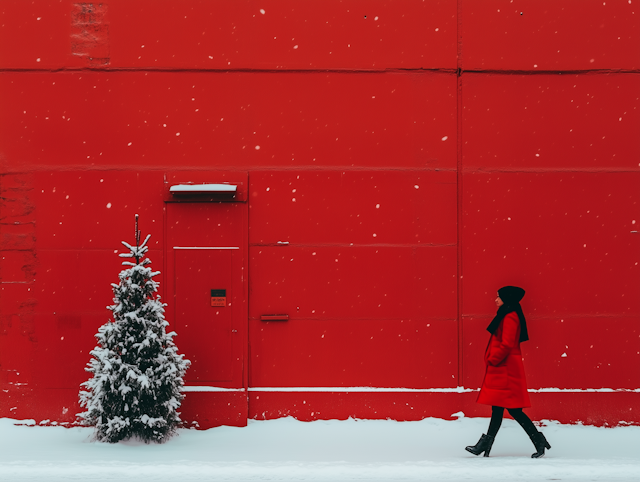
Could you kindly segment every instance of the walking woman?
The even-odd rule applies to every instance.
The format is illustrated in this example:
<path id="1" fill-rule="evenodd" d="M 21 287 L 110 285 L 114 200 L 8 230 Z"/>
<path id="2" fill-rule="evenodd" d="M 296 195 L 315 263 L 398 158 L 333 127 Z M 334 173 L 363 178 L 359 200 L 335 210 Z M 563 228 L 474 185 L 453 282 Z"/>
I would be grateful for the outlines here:
<path id="1" fill-rule="evenodd" d="M 521 409 L 531 406 L 527 390 L 524 368 L 520 348 L 520 343 L 528 340 L 526 320 L 519 302 L 524 297 L 525 291 L 520 287 L 507 286 L 498 290 L 498 296 L 495 301 L 498 308 L 497 314 L 487 328 L 491 335 L 484 357 L 486 368 L 485 377 L 476 403 L 492 405 L 492 415 L 487 434 L 483 434 L 476 446 L 467 446 L 466 450 L 475 455 L 484 453 L 485 458 L 489 456 L 494 440 L 502 423 L 504 408 L 508 410 L 509 414 L 517 421 L 529 436 L 537 451 L 531 457 L 538 458 L 544 456 L 546 450 L 551 448 L 544 435 L 538 431 L 530 419 Z"/>

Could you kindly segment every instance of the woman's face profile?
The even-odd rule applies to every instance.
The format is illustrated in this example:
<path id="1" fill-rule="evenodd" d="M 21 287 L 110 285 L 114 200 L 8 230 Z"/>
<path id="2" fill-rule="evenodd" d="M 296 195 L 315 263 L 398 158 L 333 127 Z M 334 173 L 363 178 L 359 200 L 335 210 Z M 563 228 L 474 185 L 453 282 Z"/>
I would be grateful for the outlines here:
<path id="1" fill-rule="evenodd" d="M 496 305 L 499 307 L 503 305 L 504 304 L 503 302 L 499 296 L 499 294 L 495 300 Z"/>

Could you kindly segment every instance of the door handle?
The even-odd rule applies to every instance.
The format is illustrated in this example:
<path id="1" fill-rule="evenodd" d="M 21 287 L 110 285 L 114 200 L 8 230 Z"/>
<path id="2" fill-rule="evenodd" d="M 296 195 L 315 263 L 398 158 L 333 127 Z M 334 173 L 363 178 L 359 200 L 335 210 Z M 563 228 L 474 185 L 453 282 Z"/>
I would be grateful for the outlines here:
<path id="1" fill-rule="evenodd" d="M 263 321 L 288 321 L 290 315 L 286 314 L 268 314 L 266 315 L 261 315 L 260 320 Z"/>

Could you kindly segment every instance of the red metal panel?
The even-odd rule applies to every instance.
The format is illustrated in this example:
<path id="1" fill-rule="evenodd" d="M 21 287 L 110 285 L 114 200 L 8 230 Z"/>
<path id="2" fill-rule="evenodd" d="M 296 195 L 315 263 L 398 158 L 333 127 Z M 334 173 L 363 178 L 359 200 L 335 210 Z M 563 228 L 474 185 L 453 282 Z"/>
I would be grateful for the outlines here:
<path id="1" fill-rule="evenodd" d="M 312 1 L 282 0 L 223 1 L 219 2 L 192 0 L 176 2 L 144 0 L 132 1 L 110 1 L 111 21 L 111 62 L 113 66 L 130 68 L 267 69 L 327 69 L 456 68 L 456 0 L 424 1 L 400 0 L 389 3 L 381 0 Z"/>
<path id="2" fill-rule="evenodd" d="M 248 402 L 247 391 L 225 391 L 223 392 L 187 392 L 180 408 L 181 417 L 186 427 L 195 427 L 203 430 L 223 425 L 232 426 L 247 426 Z"/>
<path id="3" fill-rule="evenodd" d="M 481 168 L 532 169 L 639 169 L 640 145 L 636 137 L 640 129 L 640 74 L 580 75 L 507 75 L 465 74 L 462 78 L 463 109 L 462 113 L 463 169 Z"/>
<path id="4" fill-rule="evenodd" d="M 466 388 L 479 389 L 482 383 L 485 372 L 484 356 L 490 335 L 486 330 L 486 328 L 492 319 L 495 311 L 487 299 L 486 314 L 475 317 L 471 317 L 463 316 L 462 321 L 461 337 L 462 339 L 462 379 L 460 384 Z M 527 356 L 527 362 L 525 365 L 525 372 L 527 376 L 535 370 L 535 359 L 532 364 Z M 526 343 L 521 346 L 522 351 L 526 353 Z M 529 324 L 533 326 L 533 319 Z M 527 320 L 531 319 L 530 315 Z"/>
<path id="5" fill-rule="evenodd" d="M 0 286 L 0 298 L 2 302 L 2 308 L 0 322 L 2 325 L 1 329 L 3 333 L 6 333 L 12 317 L 25 312 L 32 314 L 37 301 L 33 283 L 7 283 L 3 282 Z"/>
<path id="6" fill-rule="evenodd" d="M 193 203 L 171 203 L 167 205 L 168 217 L 166 224 L 167 236 L 165 247 L 168 251 L 177 246 L 242 247 L 246 242 L 246 229 L 243 215 L 246 210 L 246 205 L 241 203 Z"/>
<path id="7" fill-rule="evenodd" d="M 529 0 L 461 0 L 461 13 L 462 65 L 465 70 L 485 69 L 525 70 L 636 69 L 640 67 L 640 7 L 636 1 L 626 0 L 557 0 L 549 1 Z"/>
<path id="8" fill-rule="evenodd" d="M 35 418 L 37 423 L 44 422 L 45 425 L 55 425 L 68 426 L 77 424 L 76 414 L 84 410 L 78 404 L 78 388 L 66 389 L 39 389 L 27 388 L 23 390 L 8 392 L 0 403 L 0 407 L 7 406 L 6 417 L 22 420 Z"/>
<path id="9" fill-rule="evenodd" d="M 0 249 L 4 250 L 14 250 L 33 251 L 35 247 L 35 240 L 36 242 L 34 225 L 31 223 L 16 223 L 12 224 L 6 224 L 2 225 L 2 238 L 0 238 Z"/>
<path id="10" fill-rule="evenodd" d="M 99 327 L 109 319 L 109 314 L 105 309 L 103 313 L 88 313 L 73 309 L 71 305 L 67 305 L 66 310 L 34 315 L 34 320 L 36 341 L 32 354 L 34 365 L 38 369 L 33 372 L 33 386 L 39 390 L 46 389 L 74 389 L 75 393 L 71 394 L 65 403 L 70 404 L 77 403 L 77 397 L 81 383 L 89 379 L 90 375 L 84 369 L 91 358 L 90 352 L 96 345 L 95 335 Z"/>
<path id="11" fill-rule="evenodd" d="M 166 314 L 168 323 L 177 331 L 176 343 L 186 358 L 194 358 L 194 371 L 185 376 L 189 385 L 214 385 L 218 387 L 237 388 L 246 386 L 245 368 L 247 331 L 247 286 L 246 270 L 247 207 L 245 203 L 167 203 L 165 248 L 166 252 L 165 276 L 168 308 Z M 226 308 L 211 307 L 211 289 L 227 289 L 227 304 Z M 221 253 L 217 250 L 207 248 L 235 248 L 232 253 Z M 242 407 L 238 406 L 234 410 L 243 411 Z"/>
<path id="12" fill-rule="evenodd" d="M 492 304 L 497 289 L 507 283 L 522 286 L 529 292 L 523 301 L 526 312 L 533 316 L 551 316 L 555 318 L 583 315 L 597 316 L 640 315 L 640 237 L 637 232 L 640 221 L 640 173 L 595 173 L 573 172 L 519 173 L 469 173 L 464 175 L 462 244 L 463 310 L 464 315 L 483 315 L 494 308 Z"/>
<path id="13" fill-rule="evenodd" d="M 329 243 L 382 244 L 409 243 L 417 246 L 421 244 L 455 244 L 457 240 L 456 211 L 457 205 L 457 181 L 455 172 L 403 171 L 340 171 L 324 172 L 302 171 L 270 172 L 251 172 L 251 190 L 250 205 L 252 220 L 250 235 L 250 243 L 274 244 L 279 241 L 320 244 Z"/>
<path id="14" fill-rule="evenodd" d="M 2 51 L 0 68 L 52 68 L 85 66 L 166 69 L 317 69 L 456 68 L 456 0 L 425 1 L 401 0 L 390 3 L 381 0 L 313 1 L 299 2 L 295 0 L 262 1 L 146 0 L 112 0 L 101 5 L 88 2 L 37 0 L 26 6 L 20 1 L 4 1 L 0 14 L 0 44 L 10 46 Z M 82 9 L 91 11 L 91 15 L 77 13 Z"/>
<path id="15" fill-rule="evenodd" d="M 232 381 L 234 368 L 233 349 L 234 335 L 233 312 L 235 308 L 234 291 L 237 286 L 234 282 L 233 251 L 229 250 L 179 250 L 174 253 L 174 274 L 175 278 L 174 317 L 173 329 L 177 332 L 176 342 L 192 362 L 185 378 L 185 382 L 207 382 Z M 223 306 L 211 307 L 210 294 L 211 289 L 225 289 L 227 300 Z"/>
<path id="16" fill-rule="evenodd" d="M 20 283 L 33 282 L 35 274 L 35 269 L 36 259 L 33 251 L 12 250 L 3 250 L 0 262 L 0 280 L 4 283 Z"/>
<path id="17" fill-rule="evenodd" d="M 282 0 L 220 1 L 192 0 L 170 1 L 144 0 L 112 0 L 100 4 L 91 2 L 38 0 L 27 4 L 16 0 L 3 2 L 0 12 L 0 44 L 7 46 L 0 57 L 0 68 L 53 68 L 87 66 L 127 68 L 230 69 L 317 69 L 456 68 L 456 0 L 439 0 L 427 2 L 400 0 L 389 3 L 381 0 L 311 1 Z"/>
<path id="18" fill-rule="evenodd" d="M 410 393 L 394 392 L 390 393 L 282 392 L 249 392 L 249 417 L 255 419 L 271 419 L 290 416 L 303 420 L 362 418 L 369 419 L 387 419 L 389 413 L 393 413 L 396 420 L 419 420 L 429 417 L 453 419 L 452 414 L 461 411 L 468 417 L 490 417 L 490 407 L 474 403 L 478 392 L 452 393 Z M 635 424 L 640 423 L 637 407 L 640 396 L 636 393 L 618 392 L 614 393 L 530 393 L 533 407 L 526 411 L 533 420 L 554 420 L 564 423 L 581 423 L 597 425 L 614 426 L 621 422 Z"/>
<path id="19" fill-rule="evenodd" d="M 107 58 L 111 67 L 225 69 L 234 68 L 295 69 L 357 68 L 364 69 L 405 68 L 456 68 L 457 2 L 450 0 L 435 2 L 408 1 L 387 3 L 380 1 L 319 2 L 272 1 L 222 2 L 190 1 L 172 2 L 111 0 L 106 15 L 97 16 L 87 28 L 74 13 L 74 1 L 57 2 L 42 0 L 25 5 L 20 1 L 3 2 L 0 43 L 11 47 L 3 50 L 0 65 L 5 68 L 54 68 L 90 65 L 93 58 Z M 493 0 L 486 2 L 462 1 L 463 65 L 465 69 L 550 69 L 554 70 L 636 68 L 640 65 L 640 30 L 636 5 L 627 1 L 566 0 L 544 3 L 522 0 L 515 4 L 506 0 Z M 81 43 L 83 30 L 90 30 L 99 41 Z"/>
<path id="20" fill-rule="evenodd" d="M 37 251 L 38 263 L 38 269 L 34 291 L 38 301 L 36 312 L 49 315 L 64 312 L 95 312 L 103 313 L 103 322 L 111 318 L 111 314 L 105 307 L 113 303 L 113 295 L 111 283 L 118 283 L 118 273 L 124 268 L 121 264 L 123 259 L 114 254 L 114 250 L 80 250 L 74 249 L 52 250 L 41 249 Z M 149 254 L 150 258 L 160 267 L 162 263 L 162 252 L 156 251 Z"/>
<path id="21" fill-rule="evenodd" d="M 637 407 L 640 400 L 640 394 L 631 392 L 622 392 L 608 393 L 531 393 L 530 397 L 533 407 L 526 412 L 535 420 L 556 420 L 562 423 L 576 423 L 600 426 L 635 425 L 640 425 L 640 418 Z"/>
<path id="22" fill-rule="evenodd" d="M 4 172 L 7 168 L 3 167 L 3 172 L 0 177 L 0 225 L 20 224 L 31 223 L 35 220 L 34 210 L 35 206 L 31 197 L 34 189 L 34 177 L 32 173 L 8 173 Z"/>
<path id="23" fill-rule="evenodd" d="M 314 246 L 252 246 L 250 250 L 251 293 L 250 318 L 257 319 L 263 314 L 288 314 L 290 319 L 353 319 L 400 320 L 455 319 L 457 315 L 456 247 Z"/>
<path id="24" fill-rule="evenodd" d="M 0 57 L 0 69 L 49 69 L 77 65 L 77 61 L 71 55 L 70 42 L 72 1 L 40 0 L 28 2 L 21 0 L 3 0 L 0 4 Z"/>
<path id="25" fill-rule="evenodd" d="M 137 212 L 140 216 L 140 228 L 143 233 L 152 235 L 149 245 L 153 250 L 162 246 L 162 227 L 163 217 L 162 204 L 158 202 L 162 195 L 162 172 L 108 171 L 91 171 L 78 169 L 73 171 L 48 171 L 35 173 L 35 191 L 30 195 L 36 207 L 38 249 L 61 249 L 106 250 L 112 252 L 125 250 L 120 241 L 133 242 L 134 216 Z M 160 264 L 163 260 L 157 256 L 151 260 Z M 119 260 L 114 253 L 113 260 Z M 117 276 L 117 270 L 112 275 Z"/>
<path id="26" fill-rule="evenodd" d="M 578 315 L 567 318 L 532 320 L 532 341 L 524 350 L 528 381 L 531 388 L 552 387 L 581 388 L 606 388 L 637 389 L 640 378 L 640 316 L 628 317 L 608 317 L 604 320 L 591 317 L 582 317 Z M 545 336 L 551 332 L 555 336 Z"/>
<path id="27" fill-rule="evenodd" d="M 36 69 L 85 66 L 151 69 L 317 69 L 456 68 L 456 0 L 425 1 L 401 0 L 389 3 L 380 0 L 312 1 L 281 0 L 275 1 L 224 1 L 184 0 L 180 1 L 134 0 L 114 0 L 100 4 L 90 2 L 37 0 L 26 6 L 21 1 L 5 1 L 0 12 L 0 43 L 11 47 L 2 50 L 0 68 L 25 68 Z"/>
<path id="28" fill-rule="evenodd" d="M 356 418 L 367 419 L 388 419 L 388 413 L 394 413 L 394 420 L 413 421 L 431 417 L 452 419 L 451 414 L 467 408 L 473 407 L 476 393 L 459 393 L 355 392 L 249 392 L 249 418 L 263 420 L 291 416 L 303 421 Z"/>
<path id="29" fill-rule="evenodd" d="M 4 393 L 16 393 L 24 396 L 34 388 L 32 383 L 37 367 L 34 363 L 32 351 L 35 338 L 34 333 L 33 312 L 21 304 L 17 310 L 13 311 L 10 303 L 6 300 L 5 296 L 11 294 L 24 294 L 9 286 L 3 284 L 2 297 L 3 305 L 0 335 L 0 361 L 2 368 L 0 372 L 0 385 Z M 4 416 L 13 416 L 9 406 L 0 406 L 0 413 Z"/>
<path id="30" fill-rule="evenodd" d="M 635 389 L 640 378 L 640 330 L 638 317 L 617 317 L 601 318 L 570 316 L 554 318 L 527 317 L 530 341 L 521 344 L 528 387 L 532 389 L 551 387 L 577 389 L 610 388 Z M 485 329 L 492 318 L 490 314 L 482 318 L 465 318 L 463 326 L 464 358 L 463 362 L 464 386 L 470 388 L 480 387 L 484 374 L 483 355 L 490 335 Z"/>
<path id="31" fill-rule="evenodd" d="M 355 386 L 420 388 L 431 387 L 455 387 L 457 383 L 457 324 L 453 321 L 434 320 L 424 321 L 399 320 L 336 319 L 332 320 L 297 320 L 286 322 L 266 322 L 251 320 L 250 330 L 251 360 L 252 366 L 251 387 L 315 387 L 351 387 Z"/>
<path id="32" fill-rule="evenodd" d="M 0 6 L 0 45 L 4 46 L 0 53 L 0 69 L 49 69 L 95 67 L 104 67 L 110 64 L 109 53 L 110 48 L 109 33 L 110 28 L 109 3 L 82 2 L 75 0 L 36 0 L 26 3 L 19 0 L 5 0 Z"/>
<path id="33" fill-rule="evenodd" d="M 0 91 L 4 92 L 0 114 L 0 139 L 4 155 L 14 170 L 30 165 L 125 168 L 171 166 L 238 167 L 247 166 L 332 166 L 456 167 L 456 79 L 454 74 L 417 73 L 409 74 L 390 73 L 344 74 L 316 73 L 245 73 L 95 72 L 31 73 L 5 72 L 0 75 Z"/>
<path id="34" fill-rule="evenodd" d="M 37 338 L 34 322 L 34 315 L 38 300 L 33 281 L 37 274 L 38 262 L 35 247 L 34 210 L 35 206 L 31 197 L 33 189 L 33 176 L 29 173 L 7 174 L 3 163 L 0 176 L 0 351 L 0 385 L 3 395 L 0 399 L 0 416 L 16 418 L 28 418 L 34 395 L 33 374 L 38 369 L 34 366 L 33 351 Z"/>
<path id="35" fill-rule="evenodd" d="M 457 126 L 455 120 L 456 93 L 456 76 L 450 73 L 413 72 L 409 73 L 387 72 L 383 73 L 313 73 L 262 74 L 252 77 L 250 88 L 254 95 L 235 109 L 246 108 L 245 117 L 252 118 L 251 129 L 237 146 L 243 150 L 242 159 L 254 166 L 323 166 L 421 167 L 455 168 Z"/>

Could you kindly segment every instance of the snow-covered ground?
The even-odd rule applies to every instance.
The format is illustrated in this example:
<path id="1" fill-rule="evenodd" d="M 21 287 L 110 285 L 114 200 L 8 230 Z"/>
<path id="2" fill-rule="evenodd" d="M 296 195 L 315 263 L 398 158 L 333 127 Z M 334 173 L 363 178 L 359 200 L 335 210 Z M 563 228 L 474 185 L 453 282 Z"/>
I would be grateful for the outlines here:
<path id="1" fill-rule="evenodd" d="M 112 444 L 91 442 L 91 429 L 77 428 L 15 426 L 16 420 L 0 419 L 0 480 L 9 482 L 28 481 L 163 481 L 180 482 L 203 481 L 518 481 L 640 481 L 640 427 L 603 428 L 567 425 L 549 422 L 542 429 L 553 447 L 543 459 L 530 459 L 533 447 L 525 434 L 513 420 L 505 419 L 490 458 L 476 457 L 463 450 L 465 445 L 474 444 L 487 427 L 488 418 L 461 418 L 456 421 L 429 419 L 417 422 L 374 421 L 362 420 L 300 422 L 290 418 L 268 421 L 250 421 L 246 428 L 222 427 L 204 431 L 184 430 L 166 444 L 160 445 L 131 442 Z"/>

